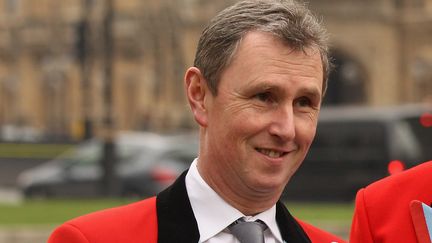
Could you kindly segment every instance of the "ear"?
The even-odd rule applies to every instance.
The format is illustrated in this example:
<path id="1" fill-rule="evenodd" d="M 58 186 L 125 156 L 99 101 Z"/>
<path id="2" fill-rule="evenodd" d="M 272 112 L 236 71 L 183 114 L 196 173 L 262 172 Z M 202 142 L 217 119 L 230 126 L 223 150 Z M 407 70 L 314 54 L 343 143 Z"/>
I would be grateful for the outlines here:
<path id="1" fill-rule="evenodd" d="M 194 67 L 190 67 L 186 72 L 184 79 L 184 83 L 187 97 L 188 101 L 195 119 L 198 124 L 203 127 L 207 127 L 208 121 L 208 111 L 206 105 L 207 105 L 205 101 L 207 96 L 211 95 L 208 89 L 206 81 L 203 76 L 201 72 L 198 68 Z"/>

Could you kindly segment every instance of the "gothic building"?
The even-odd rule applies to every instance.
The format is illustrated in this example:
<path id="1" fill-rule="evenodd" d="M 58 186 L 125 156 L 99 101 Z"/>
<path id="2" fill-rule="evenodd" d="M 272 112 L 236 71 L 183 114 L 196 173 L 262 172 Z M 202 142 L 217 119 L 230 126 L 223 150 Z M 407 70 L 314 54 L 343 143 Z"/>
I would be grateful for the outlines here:
<path id="1" fill-rule="evenodd" d="M 195 127 L 184 96 L 182 81 L 185 68 L 192 65 L 196 43 L 203 26 L 215 13 L 234 1 L 188 0 L 26 0 L 0 0 L 0 126 L 3 132 L 11 127 L 30 128 L 45 136 L 81 139 L 89 132 L 97 133 L 107 119 L 111 120 L 114 128 L 121 130 L 144 130 L 167 131 Z M 432 82 L 432 0 L 311 0 L 309 5 L 320 17 L 329 30 L 333 57 L 336 68 L 332 73 L 325 105 L 361 104 L 373 106 L 390 105 L 431 100 Z"/>

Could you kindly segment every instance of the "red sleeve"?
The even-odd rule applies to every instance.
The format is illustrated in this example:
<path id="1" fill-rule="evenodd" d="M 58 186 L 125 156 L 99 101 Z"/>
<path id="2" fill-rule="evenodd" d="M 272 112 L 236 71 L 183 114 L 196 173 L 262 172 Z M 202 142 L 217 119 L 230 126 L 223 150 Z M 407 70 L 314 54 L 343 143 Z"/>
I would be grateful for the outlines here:
<path id="1" fill-rule="evenodd" d="M 89 242 L 86 238 L 81 232 L 80 230 L 73 226 L 68 224 L 63 224 L 54 231 L 49 238 L 47 243 L 89 243 Z"/>
<path id="2" fill-rule="evenodd" d="M 345 243 L 347 242 L 343 240 L 338 237 L 318 228 L 314 226 L 304 222 L 300 220 L 297 220 L 310 239 L 312 243 Z"/>
<path id="3" fill-rule="evenodd" d="M 356 198 L 355 209 L 353 220 L 351 227 L 350 238 L 350 243 L 374 243 L 373 238 L 370 229 L 369 220 L 365 204 L 365 194 L 364 196 L 365 189 L 361 189 L 357 194 Z"/>
<path id="4" fill-rule="evenodd" d="M 134 242 L 157 243 L 157 222 L 156 197 L 152 197 L 132 204 L 91 213 L 71 220 L 65 223 L 56 229 L 49 238 L 48 243 L 124 243 Z"/>

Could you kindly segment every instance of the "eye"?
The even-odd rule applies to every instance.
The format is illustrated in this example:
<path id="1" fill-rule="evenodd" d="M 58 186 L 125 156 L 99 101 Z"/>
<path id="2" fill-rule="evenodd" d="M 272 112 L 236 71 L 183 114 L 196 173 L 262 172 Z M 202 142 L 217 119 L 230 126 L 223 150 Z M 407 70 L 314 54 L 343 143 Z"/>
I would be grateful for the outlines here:
<path id="1" fill-rule="evenodd" d="M 269 92 L 262 92 L 260 93 L 259 93 L 255 95 L 254 94 L 254 98 L 258 99 L 258 100 L 263 102 L 270 103 L 274 102 L 274 100 L 273 95 Z"/>
<path id="2" fill-rule="evenodd" d="M 295 105 L 301 107 L 311 107 L 312 105 L 312 101 L 307 97 L 301 97 L 297 99 Z"/>

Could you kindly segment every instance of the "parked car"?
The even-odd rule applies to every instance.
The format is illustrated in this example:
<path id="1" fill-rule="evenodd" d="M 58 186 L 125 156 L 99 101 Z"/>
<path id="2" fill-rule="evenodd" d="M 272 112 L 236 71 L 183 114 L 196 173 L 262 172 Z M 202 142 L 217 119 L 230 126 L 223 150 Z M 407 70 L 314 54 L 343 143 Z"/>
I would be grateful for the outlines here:
<path id="1" fill-rule="evenodd" d="M 432 128 L 420 123 L 420 119 L 422 115 L 432 114 L 432 107 L 417 105 L 406 105 L 395 107 L 378 108 L 364 107 L 334 107 L 322 109 L 315 139 L 305 160 L 297 173 L 293 176 L 284 193 L 284 197 L 293 200 L 353 200 L 358 189 L 372 182 L 389 175 L 388 168 L 390 161 L 401 161 L 408 168 L 425 161 L 432 159 Z"/>
<path id="2" fill-rule="evenodd" d="M 195 135 L 187 134 L 166 136 L 150 133 L 122 132 L 117 137 L 115 141 L 118 160 L 116 166 L 116 176 L 118 180 L 118 189 L 116 193 L 120 196 L 136 196 L 145 197 L 155 195 L 173 182 L 190 164 L 197 155 L 198 143 Z M 101 195 L 101 180 L 103 173 L 100 163 L 103 153 L 103 142 L 97 139 L 93 139 L 83 143 L 55 159 L 23 172 L 18 177 L 18 184 L 25 197 L 93 197 Z"/>

